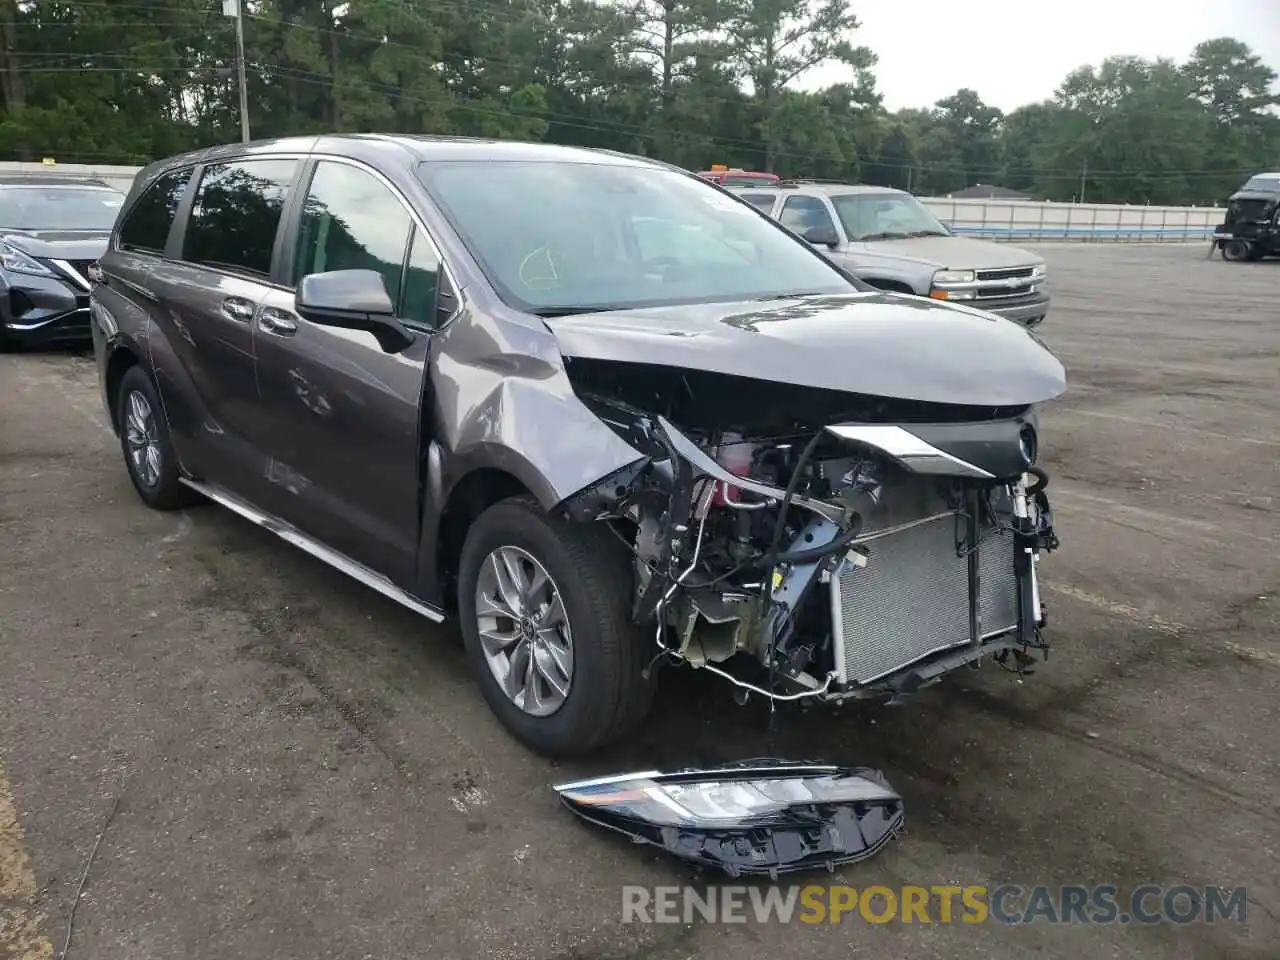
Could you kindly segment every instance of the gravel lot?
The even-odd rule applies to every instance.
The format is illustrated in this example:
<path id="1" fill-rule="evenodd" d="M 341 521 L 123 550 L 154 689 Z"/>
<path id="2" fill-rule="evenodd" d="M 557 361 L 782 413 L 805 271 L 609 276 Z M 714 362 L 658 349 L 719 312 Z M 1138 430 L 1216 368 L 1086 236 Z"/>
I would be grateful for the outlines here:
<path id="1" fill-rule="evenodd" d="M 0 356 L 0 956 L 45 956 L 62 945 L 69 908 L 101 824 L 117 803 L 78 907 L 71 957 L 107 959 L 506 957 L 534 960 L 772 956 L 1025 957 L 1280 957 L 1280 721 L 1280 464 L 1280 262 L 1225 264 L 1196 246 L 1047 246 L 1055 304 L 1041 333 L 1069 367 L 1070 392 L 1042 414 L 1061 550 L 1041 564 L 1055 654 L 1030 680 L 987 669 L 927 691 L 909 706 L 784 715 L 771 735 L 760 704 L 737 708 L 715 679 L 687 676 L 667 685 L 653 722 L 629 748 L 574 769 L 558 768 L 519 749 L 496 725 L 469 679 L 456 639 L 219 508 L 159 516 L 136 500 L 98 400 L 92 362 L 81 355 Z M 837 926 L 623 926 L 620 885 L 691 882 L 683 867 L 587 830 L 557 806 L 545 786 L 569 775 L 755 756 L 768 752 L 881 766 L 907 799 L 909 833 L 875 860 L 839 874 L 847 884 L 1214 884 L 1249 887 L 1247 925 L 1139 926 L 844 924 Z"/>

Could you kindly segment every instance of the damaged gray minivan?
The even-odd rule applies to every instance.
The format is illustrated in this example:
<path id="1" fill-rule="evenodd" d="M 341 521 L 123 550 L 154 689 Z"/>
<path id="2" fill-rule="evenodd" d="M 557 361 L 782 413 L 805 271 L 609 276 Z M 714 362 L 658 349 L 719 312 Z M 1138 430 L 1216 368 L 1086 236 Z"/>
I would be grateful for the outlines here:
<path id="1" fill-rule="evenodd" d="M 768 217 L 698 176 L 645 158 L 541 144 L 352 134 L 222 146 L 153 163 L 138 175 L 92 281 L 92 330 L 103 395 L 132 483 L 148 506 L 171 511 L 205 498 L 225 506 L 434 621 L 457 616 L 483 694 L 502 723 L 526 746 L 548 755 L 581 755 L 632 731 L 649 710 L 658 664 L 680 662 L 706 669 L 744 692 L 781 700 L 903 697 L 949 672 L 988 657 L 1020 672 L 1045 646 L 1035 560 L 1056 544 L 1038 451 L 1036 405 L 1065 391 L 1064 368 L 1028 329 L 977 309 L 868 289 Z"/>

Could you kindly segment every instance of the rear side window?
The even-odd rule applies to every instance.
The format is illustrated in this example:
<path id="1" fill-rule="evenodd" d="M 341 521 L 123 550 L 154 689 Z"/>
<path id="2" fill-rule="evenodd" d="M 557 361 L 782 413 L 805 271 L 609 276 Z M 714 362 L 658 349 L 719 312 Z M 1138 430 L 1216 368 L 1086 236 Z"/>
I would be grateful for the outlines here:
<path id="1" fill-rule="evenodd" d="M 283 210 L 297 173 L 298 161 L 293 159 L 264 159 L 217 164 L 206 167 L 196 194 L 185 237 L 182 256 L 185 261 L 266 278 L 270 272 L 273 246 Z"/>
<path id="2" fill-rule="evenodd" d="M 163 254 L 171 228 L 192 172 L 191 167 L 170 172 L 156 179 L 143 193 L 124 217 L 118 236 L 118 246 L 123 250 Z"/>

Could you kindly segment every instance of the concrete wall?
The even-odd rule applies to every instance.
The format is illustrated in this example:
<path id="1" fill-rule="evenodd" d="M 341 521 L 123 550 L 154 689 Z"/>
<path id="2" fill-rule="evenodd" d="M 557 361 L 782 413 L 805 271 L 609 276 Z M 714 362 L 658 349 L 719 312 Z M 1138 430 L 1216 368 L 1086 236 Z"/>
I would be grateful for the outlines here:
<path id="1" fill-rule="evenodd" d="M 1174 242 L 1206 241 L 1226 212 L 1221 208 L 1203 207 L 1199 208 L 1057 203 L 997 200 L 970 200 L 921 197 L 921 201 L 957 233 L 998 240 L 1066 240 L 1103 242 L 1146 241 Z M 140 167 L 0 162 L 0 174 L 27 173 L 100 178 L 126 192 Z"/>

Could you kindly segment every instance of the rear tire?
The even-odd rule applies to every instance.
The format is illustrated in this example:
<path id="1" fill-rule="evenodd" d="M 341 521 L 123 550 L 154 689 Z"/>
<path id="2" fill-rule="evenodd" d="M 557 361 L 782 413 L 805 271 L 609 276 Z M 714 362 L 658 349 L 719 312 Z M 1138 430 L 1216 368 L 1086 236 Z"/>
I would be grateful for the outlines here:
<path id="1" fill-rule="evenodd" d="M 654 681 L 641 676 L 647 661 L 642 632 L 629 621 L 632 580 L 629 559 L 616 540 L 597 524 L 579 524 L 546 514 L 532 499 L 522 497 L 499 502 L 483 512 L 469 529 L 460 558 L 458 606 L 468 658 L 490 708 L 513 737 L 533 751 L 551 758 L 571 758 L 586 755 L 632 732 L 646 717 L 653 701 Z M 499 681 L 505 654 L 496 652 L 495 635 L 509 636 L 510 664 L 528 664 L 529 655 L 521 659 L 517 648 L 544 652 L 549 642 L 538 627 L 537 602 L 523 603 L 521 612 L 533 613 L 518 620 L 498 614 L 487 618 L 485 639 L 478 616 L 479 592 L 493 597 L 494 571 L 502 568 L 488 565 L 515 557 L 535 581 L 539 567 L 551 582 L 551 596 L 558 595 L 563 606 L 572 668 L 562 702 L 549 713 L 544 700 L 558 700 L 558 693 L 545 698 L 522 693 L 523 705 L 506 692 L 525 675 L 536 686 L 546 674 L 508 668 L 515 680 Z M 545 656 L 534 656 L 538 664 L 551 663 Z M 519 640 L 522 620 L 527 640 Z M 557 643 L 563 643 L 564 632 L 555 635 Z M 481 615 L 495 609 L 486 603 Z"/>
<path id="2" fill-rule="evenodd" d="M 116 419 L 122 451 L 130 478 L 141 499 L 151 508 L 162 511 L 176 510 L 197 502 L 199 496 L 180 482 L 180 475 L 167 424 L 156 388 L 142 367 L 135 365 L 126 371 L 121 380 L 116 396 Z"/>

